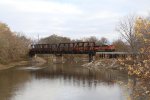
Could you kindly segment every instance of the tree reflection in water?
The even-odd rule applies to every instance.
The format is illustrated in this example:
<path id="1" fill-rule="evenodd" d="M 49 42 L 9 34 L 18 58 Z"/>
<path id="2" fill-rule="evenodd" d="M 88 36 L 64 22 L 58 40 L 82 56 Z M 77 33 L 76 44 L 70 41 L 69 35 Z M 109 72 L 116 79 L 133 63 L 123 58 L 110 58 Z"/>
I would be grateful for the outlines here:
<path id="1" fill-rule="evenodd" d="M 45 97 L 53 96 L 48 94 L 54 91 L 58 93 L 62 97 L 56 99 L 64 100 L 67 100 L 67 97 L 74 98 L 71 100 L 81 100 L 85 99 L 89 100 L 95 98 L 95 100 L 103 99 L 112 100 L 112 98 L 116 100 L 150 100 L 146 97 L 148 96 L 139 95 L 137 98 L 135 95 L 140 92 L 138 91 L 141 87 L 139 83 L 136 79 L 128 77 L 128 75 L 114 70 L 98 70 L 100 71 L 91 70 L 84 68 L 77 64 L 71 64 L 71 66 L 68 62 L 68 64 L 61 64 L 45 65 L 48 67 L 44 69 L 35 70 L 31 69 L 31 70 L 27 69 L 29 70 L 22 69 L 24 70 L 18 70 L 18 68 L 6 70 L 4 71 L 0 71 L 0 100 L 17 100 L 21 99 L 24 100 L 28 99 L 29 100 L 34 96 L 38 96 L 40 97 L 36 99 L 39 100 L 41 95 L 42 100 L 46 100 L 49 99 Z M 47 91 L 49 93 L 45 94 L 41 94 Z M 105 96 L 109 96 L 115 96 L 106 98 Z M 67 93 L 69 94 L 65 94 L 65 92 Z M 44 96 L 42 99 L 42 95 Z M 53 95 L 55 95 L 54 92 Z M 21 68 L 20 66 L 19 69 Z M 61 91 L 60 93 L 58 92 Z M 115 92 L 117 93 L 112 93 Z M 30 98 L 25 98 L 28 97 Z"/>

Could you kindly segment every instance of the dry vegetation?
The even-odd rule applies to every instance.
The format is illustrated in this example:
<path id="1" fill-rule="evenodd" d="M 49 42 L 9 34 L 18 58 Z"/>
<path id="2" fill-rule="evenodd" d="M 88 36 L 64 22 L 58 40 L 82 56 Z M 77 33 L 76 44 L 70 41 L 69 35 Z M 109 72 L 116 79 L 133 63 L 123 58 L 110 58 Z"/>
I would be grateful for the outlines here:
<path id="1" fill-rule="evenodd" d="M 122 21 L 118 30 L 123 36 L 126 40 L 129 46 L 129 53 L 130 51 L 133 55 L 137 55 L 133 57 L 129 57 L 125 60 L 120 60 L 121 64 L 125 65 L 126 71 L 127 69 L 130 75 L 135 75 L 144 79 L 150 79 L 150 47 L 150 20 L 145 18 L 138 17 L 132 17 L 128 18 L 123 23 Z"/>
<path id="2" fill-rule="evenodd" d="M 137 77 L 137 81 L 135 87 L 134 86 L 134 91 L 133 95 L 135 99 L 136 100 L 149 100 L 147 99 L 146 99 L 146 95 L 148 95 L 150 96 L 150 59 L 150 21 L 148 18 L 136 17 L 129 17 L 127 18 L 121 22 L 118 28 L 118 30 L 122 35 L 123 37 L 126 41 L 129 46 L 128 52 L 134 53 L 132 54 L 136 56 L 129 56 L 128 58 L 124 59 L 119 59 L 121 65 L 122 63 L 123 67 L 124 65 L 123 70 L 126 70 L 130 76 L 131 75 Z"/>
<path id="3" fill-rule="evenodd" d="M 25 36 L 18 35 L 10 30 L 8 26 L 6 24 L 2 23 L 0 23 L 0 63 L 3 64 L 7 64 L 11 62 L 22 60 L 26 58 L 27 56 L 28 51 L 29 41 Z"/>

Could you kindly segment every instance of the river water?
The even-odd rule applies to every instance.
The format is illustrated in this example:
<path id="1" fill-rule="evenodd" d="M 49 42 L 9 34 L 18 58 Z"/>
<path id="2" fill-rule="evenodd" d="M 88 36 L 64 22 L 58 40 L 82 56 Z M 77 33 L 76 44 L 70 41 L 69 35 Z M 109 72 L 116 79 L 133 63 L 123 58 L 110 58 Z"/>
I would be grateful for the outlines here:
<path id="1" fill-rule="evenodd" d="M 134 83 L 134 79 L 131 78 L 126 75 L 128 74 L 123 73 L 113 70 L 102 70 L 96 71 L 87 69 L 82 67 L 81 64 L 67 63 L 65 64 L 55 64 L 43 65 L 42 67 L 34 66 L 21 66 L 13 68 L 6 70 L 0 71 L 0 100 L 132 100 L 132 95 L 133 91 L 132 86 Z"/>

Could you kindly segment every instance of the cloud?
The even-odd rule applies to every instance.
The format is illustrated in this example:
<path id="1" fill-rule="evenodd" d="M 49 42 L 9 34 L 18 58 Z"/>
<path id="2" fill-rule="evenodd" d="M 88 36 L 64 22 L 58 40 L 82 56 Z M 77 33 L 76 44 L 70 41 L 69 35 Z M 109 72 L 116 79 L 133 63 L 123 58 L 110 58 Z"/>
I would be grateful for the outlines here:
<path id="1" fill-rule="evenodd" d="M 28 36 L 32 37 L 36 37 L 39 33 L 41 37 L 50 35 L 55 33 L 59 35 L 68 36 L 74 38 L 79 38 L 94 35 L 97 37 L 100 37 L 105 36 L 109 38 L 117 38 L 118 34 L 114 31 L 117 23 L 118 23 L 119 19 L 126 15 L 134 13 L 140 15 L 147 16 L 150 9 L 149 7 L 150 1 L 148 0 L 95 0 L 1 0 L 0 3 L 0 11 L 1 15 L 0 17 L 0 21 L 4 22 L 9 25 L 12 30 L 14 31 L 23 32 Z"/>
<path id="2" fill-rule="evenodd" d="M 75 6 L 71 4 L 65 4 L 67 3 L 62 4 L 57 2 L 43 1 L 39 0 L 35 1 L 31 0 L 30 1 L 28 0 L 24 1 L 26 0 L 2 0 L 0 3 L 0 4 L 4 4 L 8 6 L 12 7 L 21 12 L 36 13 L 47 13 L 58 14 L 62 13 L 67 14 L 79 14 L 83 12 Z"/>

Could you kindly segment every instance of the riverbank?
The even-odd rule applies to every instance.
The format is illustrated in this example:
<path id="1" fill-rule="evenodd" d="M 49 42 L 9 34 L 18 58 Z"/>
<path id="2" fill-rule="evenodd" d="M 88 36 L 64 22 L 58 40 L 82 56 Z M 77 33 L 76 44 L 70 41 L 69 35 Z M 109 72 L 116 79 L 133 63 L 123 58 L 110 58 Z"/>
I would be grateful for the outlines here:
<path id="1" fill-rule="evenodd" d="M 150 86 L 149 65 L 148 67 L 149 63 L 147 60 L 142 66 L 141 62 L 137 62 L 133 60 L 128 60 L 112 59 L 99 59 L 101 60 L 92 61 L 94 62 L 87 63 L 83 65 L 82 66 L 91 70 L 95 70 L 98 71 L 102 69 L 106 69 L 105 70 L 109 69 L 118 70 L 124 72 L 126 72 L 129 76 L 133 76 L 135 81 L 136 81 L 135 85 L 134 86 L 135 90 L 134 90 L 135 92 L 133 94 L 135 99 L 139 98 L 142 94 L 143 98 L 150 98 L 150 87 L 148 86 Z M 150 100 L 148 99 L 141 99 L 144 100 Z"/>
<path id="2" fill-rule="evenodd" d="M 46 60 L 42 59 L 44 58 L 37 57 L 35 57 L 31 59 L 21 60 L 23 61 L 12 62 L 8 64 L 0 64 L 0 70 L 4 70 L 7 69 L 18 66 L 23 66 L 31 64 L 37 65 L 41 65 L 47 62 L 46 61 Z"/>
<path id="3" fill-rule="evenodd" d="M 8 64 L 0 64 L 0 70 L 3 70 L 8 69 L 13 67 L 18 66 L 28 65 L 29 63 L 30 62 L 26 60 L 24 61 L 12 62 Z"/>
<path id="4" fill-rule="evenodd" d="M 94 62 L 87 63 L 83 65 L 82 66 L 86 68 L 94 70 L 105 69 L 111 69 L 118 70 L 122 70 L 122 67 L 117 59 L 99 59 L 101 60 L 92 61 Z"/>

